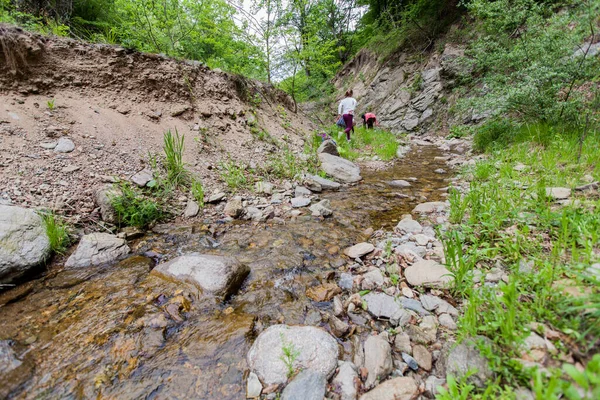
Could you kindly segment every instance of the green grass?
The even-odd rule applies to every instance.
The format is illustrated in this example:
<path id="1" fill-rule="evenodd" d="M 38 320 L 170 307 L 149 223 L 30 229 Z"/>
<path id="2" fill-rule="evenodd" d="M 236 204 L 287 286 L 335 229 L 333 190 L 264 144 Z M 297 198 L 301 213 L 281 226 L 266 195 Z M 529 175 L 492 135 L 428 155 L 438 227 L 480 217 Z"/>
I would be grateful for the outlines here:
<path id="1" fill-rule="evenodd" d="M 331 127 L 328 133 L 338 144 L 338 150 L 341 156 L 350 160 L 355 160 L 361 157 L 369 157 L 376 156 L 385 162 L 394 159 L 399 145 L 396 135 L 386 130 L 377 128 L 371 129 L 366 129 L 357 125 L 355 128 L 355 133 L 351 135 L 351 143 L 347 142 L 344 132 L 335 126 Z"/>
<path id="2" fill-rule="evenodd" d="M 283 361 L 287 369 L 287 375 L 289 379 L 294 375 L 295 371 L 294 365 L 293 365 L 300 353 L 291 342 L 287 342 L 281 333 L 282 347 L 282 355 L 280 359 Z"/>
<path id="3" fill-rule="evenodd" d="M 51 111 L 53 111 L 55 108 L 55 99 L 49 99 L 46 104 L 48 109 Z"/>
<path id="4" fill-rule="evenodd" d="M 204 205 L 204 195 L 205 195 L 203 186 L 200 180 L 193 180 L 190 187 L 191 193 L 197 204 L 202 208 Z"/>
<path id="5" fill-rule="evenodd" d="M 306 172 L 317 173 L 318 160 L 315 153 L 311 154 L 305 154 L 304 157 L 293 152 L 286 146 L 273 155 L 269 157 L 265 170 L 263 171 L 265 175 L 280 179 L 300 180 L 302 174 Z"/>
<path id="6" fill-rule="evenodd" d="M 169 184 L 173 185 L 173 187 L 177 187 L 188 184 L 190 180 L 190 174 L 186 169 L 183 161 L 184 143 L 184 135 L 180 135 L 176 129 L 174 136 L 169 129 L 164 135 L 164 143 L 163 148 L 165 155 L 165 166 L 167 173 L 167 180 Z"/>
<path id="7" fill-rule="evenodd" d="M 62 218 L 51 212 L 47 212 L 41 214 L 52 252 L 60 254 L 64 254 L 70 243 L 68 226 Z"/>
<path id="8" fill-rule="evenodd" d="M 115 210 L 118 226 L 132 226 L 140 228 L 145 228 L 165 217 L 166 213 L 163 211 L 163 207 L 159 204 L 157 200 L 148 197 L 127 183 L 122 183 L 120 187 L 122 194 L 111 198 L 111 204 Z"/>
<path id="9" fill-rule="evenodd" d="M 230 188 L 235 190 L 240 189 L 246 188 L 249 184 L 249 180 L 246 174 L 247 167 L 242 164 L 240 164 L 230 159 L 219 164 L 221 169 L 220 174 L 222 179 Z"/>
<path id="10" fill-rule="evenodd" d="M 448 267 L 455 279 L 451 291 L 454 296 L 465 299 L 463 313 L 458 322 L 458 337 L 464 338 L 480 335 L 487 336 L 493 343 L 491 347 L 482 349 L 499 381 L 489 383 L 490 393 L 485 394 L 460 380 L 449 381 L 449 389 L 438 398 L 514 398 L 509 388 L 517 386 L 530 387 L 541 398 L 575 398 L 567 394 L 566 383 L 577 381 L 568 372 L 549 366 L 549 375 L 539 375 L 514 360 L 521 356 L 520 345 L 530 333 L 529 323 L 541 323 L 570 337 L 570 343 L 575 343 L 584 360 L 590 359 L 600 344 L 600 298 L 597 279 L 584 271 L 593 263 L 600 261 L 600 198 L 597 193 L 587 194 L 572 192 L 578 202 L 558 205 L 546 197 L 546 188 L 561 186 L 573 188 L 590 180 L 600 180 L 600 135 L 596 130 L 585 137 L 579 162 L 580 132 L 554 129 L 544 126 L 530 126 L 518 130 L 519 140 L 508 144 L 504 148 L 491 146 L 488 158 L 465 170 L 463 175 L 471 177 L 470 190 L 462 196 L 456 191 L 450 191 L 450 219 L 455 224 L 442 235 Z M 500 266 L 508 276 L 507 282 L 501 281 L 494 286 L 473 283 L 475 267 L 484 273 Z M 577 298 L 565 293 L 561 288 L 566 285 L 585 289 L 588 294 Z M 527 167 L 519 172 L 513 168 L 521 163 Z M 532 272 L 522 271 L 523 265 L 532 265 Z M 560 351 L 566 344 L 554 343 Z"/>

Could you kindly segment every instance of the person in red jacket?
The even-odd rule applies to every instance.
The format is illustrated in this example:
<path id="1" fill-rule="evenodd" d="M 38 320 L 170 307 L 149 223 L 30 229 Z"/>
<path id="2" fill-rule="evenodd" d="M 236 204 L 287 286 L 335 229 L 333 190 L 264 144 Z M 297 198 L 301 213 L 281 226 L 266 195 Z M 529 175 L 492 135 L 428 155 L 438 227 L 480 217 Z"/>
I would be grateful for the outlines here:
<path id="1" fill-rule="evenodd" d="M 362 115 L 362 117 L 364 126 L 370 128 L 368 129 L 373 129 L 373 126 L 379 126 L 379 124 L 374 113 L 366 113 Z"/>

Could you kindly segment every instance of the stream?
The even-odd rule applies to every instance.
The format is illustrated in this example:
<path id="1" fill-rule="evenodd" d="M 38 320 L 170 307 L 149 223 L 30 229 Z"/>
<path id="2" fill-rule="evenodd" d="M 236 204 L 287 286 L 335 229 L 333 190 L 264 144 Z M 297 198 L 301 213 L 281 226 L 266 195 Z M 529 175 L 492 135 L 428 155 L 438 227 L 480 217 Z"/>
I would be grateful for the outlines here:
<path id="1" fill-rule="evenodd" d="M 278 323 L 329 326 L 321 321 L 321 312 L 331 311 L 331 302 L 314 302 L 306 296 L 306 289 L 331 279 L 336 281 L 349 260 L 341 254 L 344 248 L 369 239 L 366 228 L 392 230 L 402 215 L 410 212 L 419 202 L 444 200 L 440 188 L 448 186 L 447 175 L 433 173 L 438 168 L 448 168 L 444 162 L 433 158 L 444 155 L 436 146 L 419 146 L 389 168 L 379 171 L 362 170 L 363 181 L 358 185 L 319 194 L 320 199 L 330 199 L 334 215 L 322 221 L 305 214 L 283 225 L 268 223 L 255 224 L 250 222 L 206 225 L 162 225 L 145 236 L 130 243 L 133 255 L 115 265 L 77 269 L 63 269 L 61 265 L 52 265 L 45 275 L 0 295 L 0 340 L 10 339 L 23 364 L 10 372 L 0 386 L 0 398 L 29 399 L 55 398 L 68 399 L 167 399 L 245 399 L 245 382 L 248 371 L 245 356 L 257 334 L 268 326 Z M 200 296 L 193 287 L 164 280 L 148 273 L 159 262 L 193 251 L 232 256 L 250 267 L 251 272 L 239 293 L 224 303 Z M 402 189 L 388 186 L 388 180 L 415 178 L 410 188 Z M 344 360 L 353 358 L 350 339 L 339 339 Z"/>

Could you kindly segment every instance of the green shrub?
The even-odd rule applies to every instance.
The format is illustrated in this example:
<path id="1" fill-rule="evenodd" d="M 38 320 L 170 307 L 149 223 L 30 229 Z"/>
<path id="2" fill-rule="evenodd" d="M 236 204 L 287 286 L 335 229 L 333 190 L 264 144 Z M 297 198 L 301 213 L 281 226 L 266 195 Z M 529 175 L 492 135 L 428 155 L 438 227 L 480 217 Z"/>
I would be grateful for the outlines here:
<path id="1" fill-rule="evenodd" d="M 497 119 L 493 119 L 486 122 L 476 129 L 476 132 L 473 139 L 473 147 L 475 151 L 483 152 L 491 149 L 496 145 L 505 146 L 512 142 L 516 134 L 517 128 L 514 122 L 506 118 L 499 118 Z"/>
<path id="2" fill-rule="evenodd" d="M 165 214 L 160 205 L 156 201 L 146 197 L 136 189 L 132 188 L 130 184 L 125 183 L 120 185 L 122 195 L 111 197 L 111 204 L 115 210 L 118 226 L 132 226 L 140 228 L 145 228 L 163 218 Z"/>
<path id="3" fill-rule="evenodd" d="M 59 254 L 63 254 L 66 250 L 70 243 L 68 227 L 62 218 L 51 212 L 42 213 L 42 216 L 46 232 L 50 242 L 50 246 L 52 251 Z"/>

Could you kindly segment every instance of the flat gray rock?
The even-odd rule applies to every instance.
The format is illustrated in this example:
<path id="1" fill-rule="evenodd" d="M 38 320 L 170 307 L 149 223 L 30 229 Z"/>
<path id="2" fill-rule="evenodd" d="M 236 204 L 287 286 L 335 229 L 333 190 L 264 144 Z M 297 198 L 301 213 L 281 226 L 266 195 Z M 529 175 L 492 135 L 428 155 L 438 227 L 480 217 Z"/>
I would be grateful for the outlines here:
<path id="1" fill-rule="evenodd" d="M 441 376 L 450 375 L 459 379 L 471 372 L 475 372 L 466 379 L 470 383 L 478 387 L 485 387 L 486 381 L 492 378 L 494 375 L 489 366 L 486 358 L 482 356 L 472 340 L 467 340 L 457 345 L 447 342 L 442 351 L 442 356 L 436 365 L 439 365 L 441 370 Z"/>
<path id="2" fill-rule="evenodd" d="M 340 183 L 332 181 L 328 179 L 323 178 L 317 175 L 310 175 L 305 179 L 309 179 L 319 184 L 322 189 L 325 190 L 336 190 L 340 188 L 341 187 Z"/>
<path id="3" fill-rule="evenodd" d="M 428 202 L 417 205 L 413 210 L 413 212 L 416 213 L 426 214 L 445 211 L 449 206 L 444 202 Z"/>
<path id="4" fill-rule="evenodd" d="M 339 370 L 332 382 L 333 390 L 341 396 L 341 400 L 356 400 L 357 396 L 357 389 L 358 375 L 356 366 L 352 362 L 342 361 L 339 364 Z"/>
<path id="5" fill-rule="evenodd" d="M 407 188 L 412 186 L 408 181 L 404 180 L 391 180 L 393 181 L 389 181 L 388 184 L 393 187 L 402 188 Z"/>
<path id="6" fill-rule="evenodd" d="M 198 204 L 193 200 L 189 199 L 187 203 L 183 216 L 185 218 L 190 218 L 195 217 L 198 213 L 200 209 Z"/>
<path id="7" fill-rule="evenodd" d="M 353 259 L 361 257 L 371 252 L 375 249 L 374 245 L 370 243 L 362 242 L 364 243 L 359 243 L 344 250 L 344 254 Z"/>
<path id="8" fill-rule="evenodd" d="M 397 377 L 383 382 L 372 390 L 364 394 L 360 398 L 360 400 L 412 400 L 418 397 L 419 391 L 418 386 L 413 377 Z"/>
<path id="9" fill-rule="evenodd" d="M 301 186 L 297 186 L 295 189 L 295 197 L 297 198 L 301 197 L 310 196 L 312 195 L 312 192 L 308 189 L 305 187 Z"/>
<path id="10" fill-rule="evenodd" d="M 131 252 L 125 240 L 111 234 L 105 233 L 93 233 L 83 236 L 74 253 L 70 256 L 65 264 L 65 267 L 84 267 L 100 265 L 112 262 L 121 259 Z"/>
<path id="11" fill-rule="evenodd" d="M 317 154 L 324 153 L 330 154 L 334 156 L 339 156 L 339 151 L 338 153 L 337 147 L 334 141 L 332 140 L 326 140 L 321 143 L 321 144 L 317 150 Z"/>
<path id="12" fill-rule="evenodd" d="M 458 316 L 458 310 L 453 306 L 446 301 L 436 296 L 424 294 L 420 296 L 421 303 L 426 310 L 431 311 L 435 311 L 436 314 L 446 313 L 453 316 Z"/>
<path id="13" fill-rule="evenodd" d="M 402 233 L 418 234 L 422 232 L 423 229 L 420 223 L 416 221 L 411 218 L 405 218 L 400 221 L 396 226 L 396 230 Z"/>
<path id="14" fill-rule="evenodd" d="M 561 200 L 568 199 L 571 195 L 571 189 L 562 187 L 549 187 L 551 188 L 546 188 L 546 195 L 551 198 L 555 200 Z"/>
<path id="15" fill-rule="evenodd" d="M 215 193 L 210 196 L 206 202 L 209 203 L 216 203 L 221 201 L 227 197 L 226 193 L 222 192 L 218 192 L 220 193 Z"/>
<path id="16" fill-rule="evenodd" d="M 365 386 L 367 389 L 373 387 L 378 381 L 382 381 L 393 371 L 393 364 L 391 354 L 391 347 L 386 339 L 379 335 L 370 335 L 366 340 L 364 344 L 364 365 L 368 372 L 367 378 L 365 382 Z"/>
<path id="17" fill-rule="evenodd" d="M 354 183 L 362 180 L 359 166 L 345 159 L 326 153 L 320 153 L 318 156 L 321 163 L 321 167 L 327 174 L 340 181 L 346 183 Z"/>
<path id="18" fill-rule="evenodd" d="M 405 269 L 404 273 L 407 281 L 410 285 L 415 286 L 434 287 L 441 288 L 445 287 L 453 281 L 453 279 L 446 267 L 432 260 L 421 260 Z"/>
<path id="19" fill-rule="evenodd" d="M 50 244 L 42 218 L 34 210 L 8 205 L 0 205 L 0 283 L 9 283 L 45 261 L 50 255 Z"/>
<path id="20" fill-rule="evenodd" d="M 325 199 L 309 207 L 314 217 L 315 216 L 321 216 L 326 217 L 330 216 L 334 213 L 333 212 L 331 208 L 331 204 L 330 200 L 326 199 Z"/>
<path id="21" fill-rule="evenodd" d="M 323 400 L 326 390 L 327 379 L 323 373 L 309 369 L 301 371 L 286 387 L 282 393 L 281 400 Z"/>
<path id="22" fill-rule="evenodd" d="M 339 352 L 337 341 L 328 333 L 320 328 L 309 326 L 298 326 L 274 325 L 262 332 L 254 342 L 247 355 L 248 364 L 251 370 L 255 372 L 265 385 L 278 384 L 283 384 L 287 382 L 288 368 L 283 360 L 286 359 L 283 351 L 284 347 L 297 356 L 290 360 L 293 370 L 311 370 L 321 373 L 327 378 L 331 376 L 336 369 Z"/>
<path id="23" fill-rule="evenodd" d="M 384 293 L 379 293 L 371 292 L 362 297 L 366 303 L 368 312 L 377 318 L 381 318 L 388 319 L 393 326 L 404 326 L 410 319 L 410 314 L 405 310 L 402 307 L 395 299 L 395 298 Z"/>
<path id="24" fill-rule="evenodd" d="M 297 197 L 291 199 L 291 203 L 292 207 L 297 208 L 305 207 L 309 205 L 310 205 L 311 201 L 309 198 L 303 197 Z"/>
<path id="25" fill-rule="evenodd" d="M 133 183 L 140 187 L 145 187 L 153 178 L 153 172 L 147 169 L 143 169 L 135 174 L 130 178 Z"/>
<path id="26" fill-rule="evenodd" d="M 72 140 L 68 138 L 62 137 L 58 140 L 56 147 L 55 145 L 54 150 L 56 152 L 67 153 L 72 152 L 75 148 L 75 146 Z"/>
<path id="27" fill-rule="evenodd" d="M 250 271 L 249 267 L 240 263 L 235 258 L 213 255 L 208 255 L 197 253 L 191 253 L 173 259 L 154 268 L 151 273 L 170 280 L 182 281 L 190 283 L 198 287 L 204 292 L 225 298 L 235 293 L 240 287 Z"/>
<path id="28" fill-rule="evenodd" d="M 252 399 L 259 398 L 263 388 L 261 383 L 257 376 L 254 372 L 250 372 L 248 376 L 247 383 L 247 391 L 246 398 Z"/>
<path id="29" fill-rule="evenodd" d="M 45 143 L 40 143 L 40 145 L 42 148 L 50 150 L 55 149 L 58 144 L 58 142 L 43 142 Z"/>
<path id="30" fill-rule="evenodd" d="M 423 316 L 430 315 L 431 313 L 425 309 L 422 305 L 420 301 L 401 296 L 403 297 L 398 297 L 398 300 L 402 306 L 406 309 L 408 309 L 416 312 L 420 315 Z"/>

